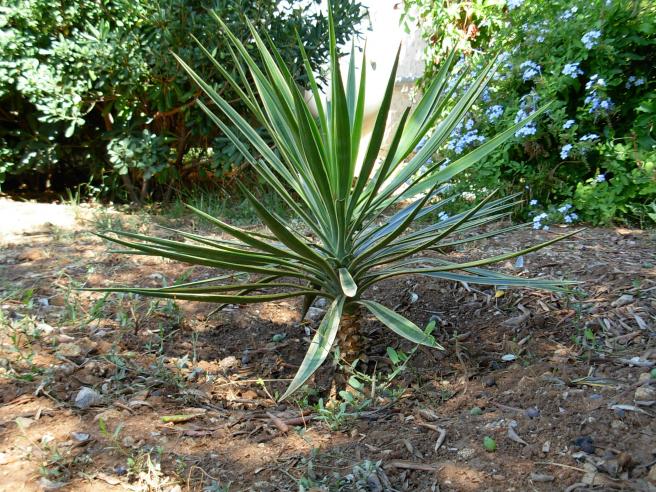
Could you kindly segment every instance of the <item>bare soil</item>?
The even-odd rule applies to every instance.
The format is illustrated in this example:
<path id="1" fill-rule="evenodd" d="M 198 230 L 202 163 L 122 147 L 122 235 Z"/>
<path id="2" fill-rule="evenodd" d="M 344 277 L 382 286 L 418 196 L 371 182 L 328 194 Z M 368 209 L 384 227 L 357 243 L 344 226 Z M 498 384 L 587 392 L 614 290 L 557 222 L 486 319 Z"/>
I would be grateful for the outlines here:
<path id="1" fill-rule="evenodd" d="M 216 314 L 212 305 L 156 302 L 148 299 L 74 291 L 75 286 L 162 285 L 183 278 L 194 280 L 210 277 L 212 271 L 159 259 L 110 253 L 108 245 L 90 233 L 101 223 L 151 231 L 158 218 L 59 207 L 66 217 L 88 218 L 60 228 L 47 218 L 24 229 L 20 206 L 4 201 L 0 255 L 0 490 L 114 491 L 119 490 L 269 491 L 306 490 L 436 490 L 447 491 L 656 490 L 656 380 L 648 374 L 656 362 L 656 253 L 654 232 L 616 228 L 584 230 L 577 236 L 525 257 L 523 267 L 510 262 L 497 267 L 516 274 L 579 280 L 584 295 L 578 297 L 514 289 L 500 290 L 413 277 L 382 284 L 368 296 L 398 309 L 421 326 L 436 320 L 436 336 L 446 351 L 419 349 L 387 392 L 380 390 L 365 409 L 319 411 L 316 394 L 299 395 L 300 400 L 277 404 L 274 395 L 282 392 L 300 363 L 321 308 L 313 310 L 315 320 L 301 321 L 297 301 L 230 307 Z M 556 227 L 554 232 L 524 231 L 448 253 L 453 260 L 499 254 L 570 230 Z M 382 378 L 391 371 L 387 346 L 409 354 L 414 348 L 367 318 L 370 362 Z M 89 409 L 74 404 L 81 387 L 91 388 L 99 398 Z M 496 451 L 485 451 L 484 437 L 495 439 Z M 180 226 L 194 229 L 200 225 L 187 221 Z"/>

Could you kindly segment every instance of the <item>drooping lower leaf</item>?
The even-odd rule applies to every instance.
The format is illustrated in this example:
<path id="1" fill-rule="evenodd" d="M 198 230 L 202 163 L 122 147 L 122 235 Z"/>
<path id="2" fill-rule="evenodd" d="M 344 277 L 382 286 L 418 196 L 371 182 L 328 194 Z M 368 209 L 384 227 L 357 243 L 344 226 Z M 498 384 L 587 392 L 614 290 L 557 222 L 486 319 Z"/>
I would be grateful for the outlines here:
<path id="1" fill-rule="evenodd" d="M 445 349 L 435 341 L 434 337 L 423 332 L 416 324 L 392 310 L 374 301 L 368 301 L 362 300 L 357 302 L 365 307 L 381 322 L 386 326 L 399 335 L 415 343 L 443 350 Z"/>
<path id="2" fill-rule="evenodd" d="M 329 354 L 336 337 L 345 300 L 343 296 L 335 299 L 327 311 L 319 327 L 295 376 L 286 391 L 281 398 L 281 402 L 303 385 L 308 378 L 318 369 L 325 360 Z"/>

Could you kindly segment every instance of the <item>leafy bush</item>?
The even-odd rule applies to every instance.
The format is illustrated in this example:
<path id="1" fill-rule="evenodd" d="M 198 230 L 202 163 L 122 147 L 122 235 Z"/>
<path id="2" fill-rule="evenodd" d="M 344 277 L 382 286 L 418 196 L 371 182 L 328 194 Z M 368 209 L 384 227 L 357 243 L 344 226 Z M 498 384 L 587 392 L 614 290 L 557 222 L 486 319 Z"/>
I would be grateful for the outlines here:
<path id="1" fill-rule="evenodd" d="M 418 224 L 417 219 L 435 217 L 449 201 L 439 199 L 447 181 L 475 164 L 543 112 L 539 110 L 448 165 L 435 164 L 421 171 L 427 158 L 444 144 L 491 78 L 493 65 L 488 65 L 439 122 L 443 110 L 452 101 L 447 76 L 455 58 L 449 56 L 414 111 L 407 110 L 393 132 L 392 143 L 385 158 L 377 164 L 390 109 L 398 60 L 398 53 L 359 173 L 356 169 L 363 128 L 367 64 L 363 54 L 361 77 L 356 78 L 353 52 L 345 85 L 340 72 L 333 22 L 330 22 L 331 71 L 330 104 L 323 105 L 308 59 L 304 59 L 318 115 L 313 117 L 275 44 L 261 38 L 254 26 L 250 29 L 258 49 L 257 62 L 221 19 L 215 18 L 232 44 L 235 64 L 244 63 L 250 73 L 242 73 L 232 84 L 256 122 L 266 130 L 279 152 L 273 152 L 244 116 L 182 59 L 178 60 L 213 103 L 213 107 L 200 103 L 202 109 L 215 122 L 293 214 L 295 221 L 290 226 L 243 187 L 245 196 L 269 232 L 265 234 L 234 227 L 198 209 L 192 209 L 233 239 L 212 239 L 180 231 L 175 234 L 187 241 L 172 240 L 115 230 L 101 236 L 139 254 L 153 255 L 226 270 L 231 273 L 202 281 L 162 288 L 121 287 L 95 290 L 137 293 L 154 297 L 222 303 L 257 303 L 303 296 L 305 311 L 318 296 L 327 300 L 329 306 L 298 371 L 283 398 L 298 389 L 326 359 L 334 343 L 349 364 L 361 358 L 365 340 L 360 329 L 361 311 L 366 309 L 386 327 L 413 342 L 441 349 L 430 332 L 381 304 L 362 298 L 371 286 L 385 280 L 414 274 L 472 283 L 559 289 L 568 282 L 512 277 L 482 268 L 546 246 L 560 238 L 514 253 L 459 263 L 433 254 L 445 247 L 470 242 L 508 231 L 476 232 L 454 239 L 453 235 L 502 219 L 515 204 L 515 195 L 493 200 L 492 195 L 463 213 Z M 410 157 L 418 143 L 434 128 L 419 152 Z M 251 152 L 245 143 L 249 143 L 257 153 Z"/>
<path id="2" fill-rule="evenodd" d="M 315 0 L 290 3 L 278 0 L 103 0 L 97 1 L 75 0 L 11 0 L 0 6 L 0 183 L 14 175 L 13 184 L 27 176 L 40 176 L 41 186 L 50 174 L 74 184 L 94 176 L 96 180 L 120 178 L 134 201 L 140 198 L 136 189 L 141 184 L 142 195 L 148 195 L 147 185 L 153 177 L 170 180 L 182 177 L 199 162 L 206 162 L 211 171 L 221 174 L 232 166 L 232 154 L 216 129 L 202 113 L 191 111 L 201 94 L 170 56 L 171 51 L 179 53 L 220 92 L 230 100 L 238 99 L 221 73 L 216 72 L 200 48 L 189 45 L 193 35 L 224 64 L 229 74 L 235 75 L 239 67 L 233 65 L 225 39 L 205 27 L 212 22 L 210 11 L 218 13 L 241 39 L 249 35 L 244 20 L 246 16 L 275 42 L 298 83 L 306 85 L 296 41 L 296 31 L 303 41 L 311 65 L 315 70 L 327 60 L 327 44 L 321 36 L 327 26 L 327 18 L 317 9 Z M 342 43 L 352 36 L 364 13 L 357 0 L 340 0 L 334 4 L 340 19 L 336 26 L 336 36 Z M 191 163 L 185 158 L 190 152 L 196 157 Z"/>
<path id="3" fill-rule="evenodd" d="M 479 194 L 500 184 L 508 191 L 521 191 L 540 205 L 531 209 L 569 206 L 579 219 L 603 224 L 618 218 L 643 218 L 656 197 L 656 139 L 654 114 L 656 109 L 656 5 L 651 2 L 608 0 L 575 1 L 511 0 L 504 2 L 477 1 L 460 3 L 406 0 L 406 22 L 419 21 L 428 44 L 425 85 L 435 73 L 434 61 L 443 58 L 447 46 L 459 43 L 464 73 L 466 64 L 474 67 L 473 73 L 464 75 L 468 81 L 480 70 L 479 54 L 499 50 L 500 71 L 442 153 L 452 159 L 468 147 L 474 147 L 499 130 L 531 113 L 544 101 L 556 101 L 547 116 L 518 131 L 514 138 L 460 177 L 454 190 Z M 536 227 L 544 227 L 544 221 L 536 221 Z"/>

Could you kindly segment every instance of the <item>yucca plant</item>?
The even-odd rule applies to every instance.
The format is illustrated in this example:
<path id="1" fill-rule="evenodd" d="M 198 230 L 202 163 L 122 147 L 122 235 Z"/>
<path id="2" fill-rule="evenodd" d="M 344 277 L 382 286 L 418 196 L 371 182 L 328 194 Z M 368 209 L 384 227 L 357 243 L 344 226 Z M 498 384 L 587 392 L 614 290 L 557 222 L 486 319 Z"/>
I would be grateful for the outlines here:
<path id="1" fill-rule="evenodd" d="M 344 84 L 340 70 L 332 13 L 329 8 L 331 64 L 328 103 L 324 103 L 301 43 L 299 42 L 317 115 L 311 113 L 301 91 L 271 41 L 248 24 L 260 60 L 254 59 L 239 39 L 215 16 L 239 70 L 231 74 L 199 43 L 218 70 L 238 93 L 253 115 L 242 116 L 179 57 L 175 58 L 207 95 L 211 104 L 198 103 L 302 224 L 293 228 L 266 207 L 247 189 L 241 189 L 268 232 L 251 232 L 231 225 L 190 206 L 195 213 L 211 222 L 231 239 L 217 239 L 176 230 L 183 242 L 116 230 L 100 236 L 130 249 L 126 252 L 164 257 L 233 272 L 207 280 L 160 288 L 113 288 L 97 290 L 136 293 L 154 297 L 228 304 L 259 303 L 302 296 L 304 313 L 316 298 L 325 298 L 329 304 L 301 365 L 282 399 L 299 389 L 324 361 L 337 341 L 341 355 L 351 362 L 362 354 L 361 316 L 366 310 L 395 333 L 417 344 L 443 349 L 430 334 L 391 309 L 364 297 L 370 287 L 384 280 L 416 274 L 442 279 L 480 284 L 560 289 L 566 282 L 517 278 L 481 268 L 552 244 L 562 236 L 521 251 L 458 264 L 437 254 L 444 248 L 484 239 L 524 226 L 516 225 L 478 234 L 475 229 L 506 217 L 519 197 L 487 198 L 467 211 L 444 220 L 426 221 L 440 212 L 450 199 L 439 199 L 448 180 L 491 152 L 528 122 L 542 114 L 543 108 L 449 165 L 430 160 L 472 106 L 494 72 L 494 59 L 458 100 L 452 101 L 454 87 L 448 84 L 454 53 L 449 56 L 417 105 L 405 111 L 393 131 L 388 153 L 378 160 L 389 113 L 399 57 L 398 52 L 365 154 L 357 155 L 363 135 L 367 56 L 362 54 L 361 73 L 356 81 L 354 49 Z M 254 118 L 267 132 L 275 147 L 271 148 L 248 121 Z M 453 235 L 467 231 L 472 233 L 466 237 Z"/>

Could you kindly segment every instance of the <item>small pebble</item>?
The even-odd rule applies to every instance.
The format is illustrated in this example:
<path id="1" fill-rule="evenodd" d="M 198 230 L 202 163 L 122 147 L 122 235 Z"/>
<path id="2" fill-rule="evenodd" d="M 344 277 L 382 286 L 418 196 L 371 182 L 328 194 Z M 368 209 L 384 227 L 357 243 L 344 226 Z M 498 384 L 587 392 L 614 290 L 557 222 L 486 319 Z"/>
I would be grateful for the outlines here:
<path id="1" fill-rule="evenodd" d="M 593 454 L 595 449 L 594 443 L 593 439 L 589 436 L 581 436 L 575 439 L 574 444 L 584 452 L 588 454 Z"/>
<path id="2" fill-rule="evenodd" d="M 656 390 L 648 386 L 642 386 L 637 388 L 634 395 L 634 400 L 642 402 L 652 401 L 656 400 Z"/>
<path id="3" fill-rule="evenodd" d="M 472 407 L 474 408 L 470 409 L 470 415 L 475 416 L 481 415 L 483 413 L 481 408 L 479 407 Z"/>
<path id="4" fill-rule="evenodd" d="M 89 440 L 90 438 L 90 434 L 81 432 L 71 432 L 71 437 L 75 440 L 79 442 L 85 442 Z"/>
<path id="5" fill-rule="evenodd" d="M 92 406 L 97 405 L 101 403 L 102 399 L 101 395 L 96 391 L 91 388 L 85 387 L 81 387 L 78 393 L 75 398 L 75 406 L 81 409 L 86 409 Z"/>
<path id="6" fill-rule="evenodd" d="M 591 397 L 588 397 L 592 400 L 599 400 L 603 398 L 603 396 L 601 394 L 595 393 L 589 396 Z"/>
<path id="7" fill-rule="evenodd" d="M 492 376 L 487 376 L 483 378 L 482 382 L 484 387 L 492 387 L 497 385 L 495 378 Z"/>
<path id="8" fill-rule="evenodd" d="M 540 410 L 536 407 L 529 407 L 524 412 L 527 417 L 532 418 L 536 418 L 540 416 Z"/>

